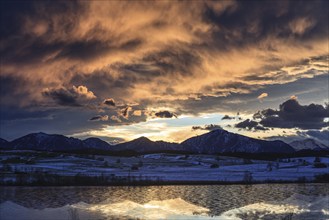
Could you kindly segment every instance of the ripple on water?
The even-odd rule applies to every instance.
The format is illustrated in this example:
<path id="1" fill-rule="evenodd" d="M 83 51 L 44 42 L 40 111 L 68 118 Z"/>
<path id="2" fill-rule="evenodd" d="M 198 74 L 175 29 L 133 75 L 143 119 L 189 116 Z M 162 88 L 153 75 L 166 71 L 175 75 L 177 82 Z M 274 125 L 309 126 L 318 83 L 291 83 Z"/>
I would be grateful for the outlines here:
<path id="1" fill-rule="evenodd" d="M 329 217 L 328 215 L 328 185 L 324 184 L 264 184 L 262 185 L 210 185 L 188 186 L 171 186 L 117 187 L 2 187 L 0 190 L 2 212 L 4 208 L 4 204 L 9 207 L 17 207 L 24 208 L 37 212 L 51 211 L 53 209 L 67 209 L 64 213 L 75 213 L 79 211 L 79 215 L 101 215 L 98 217 L 119 214 L 101 210 L 109 210 L 115 204 L 122 204 L 121 212 L 127 207 L 127 201 L 135 207 L 131 210 L 126 210 L 126 216 L 132 213 L 139 217 L 147 219 L 146 214 L 151 215 L 151 213 L 163 213 L 163 215 L 169 215 L 172 208 L 164 208 L 171 207 L 181 206 L 186 208 L 180 210 L 176 210 L 176 219 L 180 216 L 187 216 L 186 209 L 190 204 L 195 211 L 199 209 L 205 209 L 202 215 L 196 215 L 192 212 L 193 218 L 215 216 L 226 219 L 231 218 L 256 218 L 249 213 L 255 213 L 258 217 L 262 215 L 266 217 L 272 214 L 264 210 L 277 210 L 273 215 L 287 215 L 287 211 L 295 216 L 310 215 L 311 212 L 320 219 L 325 216 Z M 313 206 L 306 207 L 303 201 L 312 200 Z M 13 203 L 8 205 L 6 201 L 10 201 Z M 318 211 L 317 207 L 323 207 Z"/>

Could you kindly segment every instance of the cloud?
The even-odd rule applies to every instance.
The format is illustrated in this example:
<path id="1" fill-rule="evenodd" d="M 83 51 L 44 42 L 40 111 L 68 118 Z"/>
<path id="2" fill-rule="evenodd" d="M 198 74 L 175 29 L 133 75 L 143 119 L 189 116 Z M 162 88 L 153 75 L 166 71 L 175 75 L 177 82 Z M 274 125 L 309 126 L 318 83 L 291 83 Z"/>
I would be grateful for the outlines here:
<path id="1" fill-rule="evenodd" d="M 316 130 L 310 129 L 312 130 L 303 131 L 297 130 L 296 133 L 289 135 L 284 135 L 269 137 L 269 138 L 273 139 L 275 138 L 283 140 L 289 143 L 295 140 L 299 140 L 310 139 L 308 138 L 314 139 L 328 146 L 329 146 L 329 129 L 328 127 L 321 130 Z"/>
<path id="2" fill-rule="evenodd" d="M 173 117 L 177 118 L 177 115 L 175 113 L 168 111 L 158 111 L 160 112 L 155 112 L 154 115 L 159 118 L 173 118 Z"/>
<path id="3" fill-rule="evenodd" d="M 266 140 L 279 140 L 284 141 L 284 142 L 289 144 L 290 143 L 293 141 L 306 139 L 308 137 L 302 136 L 301 136 L 294 134 L 290 135 L 284 134 L 283 135 L 279 134 L 279 135 L 270 136 L 266 137 L 263 138 Z"/>
<path id="4" fill-rule="evenodd" d="M 104 116 L 99 115 L 97 116 L 95 116 L 89 119 L 89 121 L 108 121 L 109 117 L 108 115 L 102 115 Z"/>
<path id="5" fill-rule="evenodd" d="M 114 106 L 112 107 L 116 106 L 116 104 L 114 100 L 115 99 L 109 98 L 107 100 L 106 98 L 103 102 L 103 104 L 110 106 Z"/>
<path id="6" fill-rule="evenodd" d="M 301 131 L 299 130 L 295 133 L 291 134 L 287 134 L 272 136 L 266 138 L 266 139 L 273 140 L 282 140 L 286 142 L 287 143 L 289 143 L 296 140 L 300 140 L 309 139 L 309 138 L 314 139 L 328 146 L 329 146 L 329 129 L 327 126 L 327 128 L 320 130 L 313 130 Z"/>
<path id="7" fill-rule="evenodd" d="M 192 130 L 206 130 L 210 131 L 219 129 L 223 129 L 220 125 L 210 124 L 209 125 L 199 126 L 192 126 Z"/>
<path id="8" fill-rule="evenodd" d="M 140 110 L 135 110 L 134 112 L 133 110 L 133 115 L 136 116 L 141 116 L 142 115 L 142 111 Z"/>
<path id="9" fill-rule="evenodd" d="M 269 129 L 267 128 L 265 128 L 258 123 L 258 122 L 248 119 L 245 120 L 236 124 L 235 127 L 238 128 L 249 130 L 260 131 L 264 131 Z"/>
<path id="10" fill-rule="evenodd" d="M 289 98 L 292 100 L 297 100 L 299 98 L 295 95 L 293 95 Z"/>
<path id="11" fill-rule="evenodd" d="M 289 26 L 292 32 L 293 33 L 299 35 L 303 35 L 306 31 L 310 30 L 315 24 L 316 22 L 317 21 L 311 18 L 306 17 L 302 17 L 294 20 L 289 23 Z"/>
<path id="12" fill-rule="evenodd" d="M 0 52 L 1 56 L 1 103 L 6 109 L 23 108 L 27 111 L 39 111 L 34 108 L 57 108 L 59 104 L 67 108 L 61 108 L 62 118 L 69 109 L 82 110 L 72 107 L 89 105 L 92 101 L 100 103 L 111 94 L 111 98 L 116 101 L 116 109 L 108 108 L 100 105 L 87 115 L 85 120 L 103 111 L 111 115 L 133 102 L 141 103 L 139 109 L 169 109 L 178 115 L 185 114 L 197 115 L 212 112 L 254 111 L 262 105 L 254 98 L 266 90 L 271 96 L 270 105 L 274 106 L 279 103 L 272 100 L 292 94 L 289 90 L 298 90 L 296 94 L 300 97 L 306 96 L 298 93 L 318 89 L 311 94 L 320 93 L 317 99 L 323 98 L 327 87 L 322 84 L 311 84 L 328 72 L 327 52 L 328 38 L 328 1 L 268 1 L 264 2 L 252 1 L 179 1 L 173 5 L 171 1 L 158 1 L 151 4 L 141 1 L 128 2 L 124 1 L 41 1 L 17 2 L 1 1 L 1 20 L 7 21 L 0 26 L 1 42 Z M 123 117 L 126 123 L 136 123 L 146 119 L 148 115 L 144 114 L 140 117 L 123 110 Z M 78 119 L 71 124 L 81 125 Z M 98 123 L 89 123 L 90 128 Z M 84 85 L 73 88 L 72 85 Z"/>
<path id="13" fill-rule="evenodd" d="M 110 117 L 112 121 L 120 123 L 122 122 L 120 118 L 114 115 L 113 115 Z"/>
<path id="14" fill-rule="evenodd" d="M 328 122 L 323 121 L 325 118 L 329 117 L 329 110 L 328 105 L 325 106 L 317 104 L 300 105 L 296 98 L 294 98 L 286 101 L 279 106 L 279 110 L 270 109 L 266 109 L 258 112 L 254 114 L 254 119 L 260 119 L 259 123 L 266 127 L 289 128 L 314 129 L 319 129 L 328 126 Z"/>
<path id="15" fill-rule="evenodd" d="M 97 98 L 96 97 L 91 90 L 90 92 L 87 87 L 83 86 L 72 86 L 72 88 L 68 88 L 70 89 L 64 87 L 54 88 L 49 89 L 49 88 L 45 89 L 42 93 L 43 96 L 46 97 L 53 99 L 57 104 L 65 106 L 82 106 L 81 102 Z"/>
<path id="16" fill-rule="evenodd" d="M 311 137 L 316 138 L 321 141 L 328 143 L 329 143 L 329 128 L 327 128 L 323 130 L 309 130 L 305 132 L 305 133 Z"/>
<path id="17" fill-rule="evenodd" d="M 268 93 L 263 93 L 261 94 L 256 98 L 261 101 L 265 98 L 268 97 Z"/>
<path id="18" fill-rule="evenodd" d="M 124 108 L 119 111 L 119 113 L 123 118 L 128 119 L 129 118 L 129 114 L 132 110 L 132 107 L 130 106 L 128 106 Z"/>
<path id="19" fill-rule="evenodd" d="M 175 97 L 188 98 L 191 93 L 195 96 L 209 94 L 216 96 L 234 91 L 252 91 L 252 81 L 242 81 L 240 85 L 233 90 L 228 85 L 233 79 L 258 75 L 261 79 L 269 81 L 276 79 L 272 70 L 314 56 L 321 55 L 326 52 L 322 47 L 327 44 L 327 14 L 324 9 L 329 5 L 325 0 L 302 4 L 297 2 L 281 3 L 268 3 L 221 1 L 216 2 L 206 1 L 192 3 L 184 1 L 174 4 L 169 1 L 163 1 L 148 5 L 143 2 L 135 2 L 129 5 L 125 2 L 113 2 L 81 1 L 52 3 L 50 9 L 46 3 L 36 1 L 18 7 L 17 3 L 1 3 L 4 9 L 2 15 L 6 23 L 1 30 L 3 36 L 1 52 L 3 60 L 3 69 L 11 69 L 12 74 L 22 76 L 31 75 L 30 79 L 42 81 L 43 87 L 49 87 L 50 83 L 61 84 L 65 81 L 82 80 L 81 84 L 88 83 L 88 78 L 94 78 L 94 74 L 108 68 L 101 83 L 107 89 L 86 86 L 101 95 L 102 99 L 106 98 L 104 91 L 113 90 L 114 94 L 113 98 L 117 100 L 124 89 L 124 99 L 137 99 L 160 97 L 164 100 Z M 13 70 L 18 63 L 22 63 L 21 71 Z M 294 29 L 302 31 L 296 36 Z M 129 14 L 132 19 L 126 19 L 125 14 Z M 48 77 L 43 77 L 46 71 Z M 159 88 L 155 92 L 154 87 Z M 295 8 L 301 9 L 296 12 Z M 100 94 L 98 90 L 103 90 Z"/>
<path id="20" fill-rule="evenodd" d="M 85 86 L 77 86 L 79 87 L 73 86 L 72 88 L 75 93 L 78 94 L 79 94 L 79 96 L 85 97 L 87 99 L 92 99 L 96 98 L 96 97 L 92 91 L 88 91 L 88 88 Z"/>
<path id="21" fill-rule="evenodd" d="M 236 118 L 233 116 L 225 115 L 220 119 L 223 120 L 231 120 Z"/>
<path id="22" fill-rule="evenodd" d="M 82 106 L 77 102 L 77 98 L 76 94 L 73 93 L 65 88 L 60 88 L 56 89 L 47 89 L 42 93 L 45 97 L 49 97 L 53 99 L 57 104 L 67 106 Z"/>

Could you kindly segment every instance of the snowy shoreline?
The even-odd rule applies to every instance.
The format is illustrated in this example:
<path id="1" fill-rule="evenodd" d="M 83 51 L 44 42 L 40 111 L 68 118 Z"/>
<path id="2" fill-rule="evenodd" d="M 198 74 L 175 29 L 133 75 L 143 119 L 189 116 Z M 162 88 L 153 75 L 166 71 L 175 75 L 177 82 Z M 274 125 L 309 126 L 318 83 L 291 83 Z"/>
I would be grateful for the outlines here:
<path id="1" fill-rule="evenodd" d="M 245 185 L 268 184 L 296 184 L 319 183 L 327 183 L 329 182 L 324 180 L 320 181 L 293 181 L 273 180 L 261 181 L 245 182 L 241 181 L 233 182 L 226 181 L 228 182 L 218 181 L 183 181 L 180 180 L 176 181 L 159 181 L 161 182 L 152 181 L 148 182 L 140 181 L 129 183 L 124 182 L 120 183 L 115 182 L 111 182 L 104 184 L 83 184 L 77 183 L 75 184 L 73 183 L 69 185 L 57 184 L 58 185 L 44 183 L 40 184 L 33 184 L 35 183 L 30 184 L 28 183 L 23 185 L 11 184 L 10 185 L 6 184 L 7 185 L 0 184 L 0 187 L 18 187 L 16 186 L 23 187 L 55 187 L 57 186 L 62 187 L 79 186 L 83 187 L 96 186 L 132 186 L 130 187 L 139 186 L 159 186 L 182 185 Z"/>
<path id="2" fill-rule="evenodd" d="M 150 154 L 132 157 L 126 157 L 95 155 L 84 155 L 53 153 L 35 152 L 31 151 L 27 152 L 10 152 L 8 151 L 0 156 L 0 186 L 13 185 L 25 186 L 33 185 L 37 186 L 48 185 L 56 186 L 67 185 L 79 185 L 83 186 L 94 185 L 188 185 L 233 184 L 283 183 L 328 182 L 329 174 L 329 157 L 307 157 L 278 159 L 273 161 L 265 160 L 258 160 L 234 157 L 210 155 L 196 155 L 158 154 Z"/>

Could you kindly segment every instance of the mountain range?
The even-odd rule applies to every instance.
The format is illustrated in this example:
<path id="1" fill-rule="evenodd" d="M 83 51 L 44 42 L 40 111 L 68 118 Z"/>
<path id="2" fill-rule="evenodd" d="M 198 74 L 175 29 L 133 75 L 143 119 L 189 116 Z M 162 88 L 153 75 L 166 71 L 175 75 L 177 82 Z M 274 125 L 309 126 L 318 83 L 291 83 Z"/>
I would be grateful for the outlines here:
<path id="1" fill-rule="evenodd" d="M 274 141 L 268 141 L 256 139 L 233 133 L 221 129 L 217 129 L 208 133 L 198 136 L 190 138 L 183 142 L 182 141 L 182 145 L 187 146 L 194 152 L 205 154 L 232 153 L 293 153 L 295 150 L 289 145 L 280 140 Z"/>
<path id="2" fill-rule="evenodd" d="M 141 154 L 167 152 L 178 153 L 213 154 L 235 154 L 239 153 L 250 154 L 290 154 L 300 150 L 329 151 L 328 147 L 312 139 L 308 139 L 303 142 L 292 142 L 290 145 L 282 141 L 269 141 L 252 138 L 237 134 L 221 129 L 217 129 L 201 135 L 189 138 L 181 143 L 173 143 L 161 141 L 152 141 L 145 137 L 141 137 L 134 140 L 123 143 L 112 145 L 98 138 L 93 137 L 83 140 L 58 134 L 32 133 L 16 139 L 10 142 L 0 138 L 0 148 L 8 150 L 30 150 L 66 152 L 81 152 L 98 153 L 96 152 L 119 154 L 123 152 L 130 152 L 130 154 Z"/>
<path id="3" fill-rule="evenodd" d="M 91 148 L 85 142 L 78 139 L 77 138 L 67 137 L 63 135 L 53 134 L 46 134 L 41 132 L 39 133 L 32 133 L 14 140 L 7 144 L 7 148 L 14 150 L 29 150 L 52 151 L 72 151 L 86 149 Z"/>
<path id="4" fill-rule="evenodd" d="M 322 151 L 329 151 L 329 147 L 324 144 L 317 141 L 313 139 L 307 138 L 309 139 L 294 141 L 288 144 L 291 146 L 297 151 L 305 150 Z"/>
<path id="5" fill-rule="evenodd" d="M 177 143 L 173 143 L 161 141 L 152 141 L 145 137 L 141 137 L 134 140 L 112 146 L 112 150 L 115 151 L 134 151 L 138 153 L 143 153 L 164 152 L 176 152 L 174 151 L 181 152 L 189 152 L 189 149 L 185 146 Z"/>

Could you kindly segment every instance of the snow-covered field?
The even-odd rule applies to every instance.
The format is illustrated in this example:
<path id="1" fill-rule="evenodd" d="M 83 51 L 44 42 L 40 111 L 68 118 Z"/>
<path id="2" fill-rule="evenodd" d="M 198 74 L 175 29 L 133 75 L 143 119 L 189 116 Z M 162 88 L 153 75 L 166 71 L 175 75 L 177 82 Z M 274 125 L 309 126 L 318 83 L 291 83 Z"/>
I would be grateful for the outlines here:
<path id="1" fill-rule="evenodd" d="M 246 182 L 277 181 L 313 181 L 316 175 L 329 174 L 329 157 L 323 157 L 319 158 L 321 163 L 328 167 L 315 168 L 314 163 L 315 157 L 311 157 L 291 158 L 274 161 L 252 160 L 232 157 L 205 155 L 186 155 L 164 154 L 152 154 L 135 157 L 95 156 L 60 154 L 51 153 L 51 154 L 28 151 L 24 152 L 20 151 L 8 151 L 2 153 L 0 157 L 0 168 L 1 172 L 0 179 L 1 184 L 8 184 L 15 183 L 19 176 L 31 174 L 55 174 L 61 176 L 100 176 L 111 179 L 127 179 L 137 181 L 141 181 L 150 180 L 164 182 L 168 181 L 203 182 L 237 182 L 242 181 Z M 28 178 L 23 181 L 34 181 Z"/>

